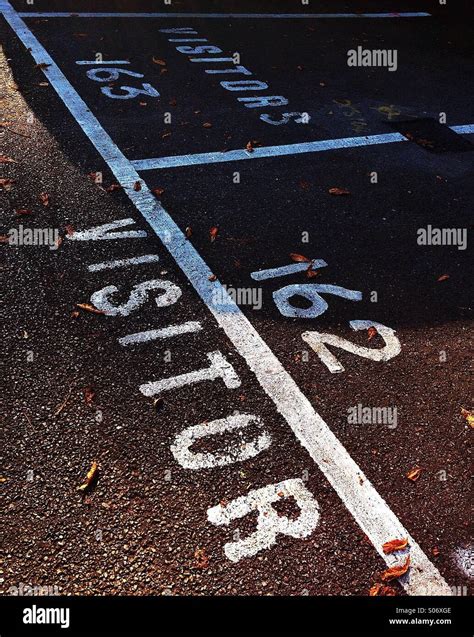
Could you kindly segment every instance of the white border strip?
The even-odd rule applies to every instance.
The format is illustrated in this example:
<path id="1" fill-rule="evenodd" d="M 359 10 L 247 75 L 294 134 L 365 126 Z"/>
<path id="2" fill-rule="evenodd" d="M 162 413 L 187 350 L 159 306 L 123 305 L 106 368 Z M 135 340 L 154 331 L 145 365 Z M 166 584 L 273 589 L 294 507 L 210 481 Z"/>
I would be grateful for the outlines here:
<path id="1" fill-rule="evenodd" d="M 148 13 L 126 12 L 119 13 L 107 12 L 82 12 L 78 13 L 70 12 L 20 12 L 16 15 L 26 18 L 38 17 L 41 18 L 68 18 L 72 17 L 85 18 L 193 18 L 212 18 L 263 19 L 267 18 L 274 19 L 311 19 L 356 18 L 398 18 L 429 17 L 432 15 L 426 12 L 360 13 L 315 13 L 306 14 L 242 13 L 160 13 L 152 12 Z"/>
<path id="2" fill-rule="evenodd" d="M 359 137 L 338 138 L 327 140 L 262 147 L 255 148 L 250 152 L 244 149 L 205 153 L 188 154 L 155 158 L 132 160 L 132 164 L 137 171 L 154 170 L 159 169 L 219 163 L 282 156 L 294 155 L 304 153 L 310 153 L 375 145 L 395 143 L 408 141 L 408 139 L 399 133 L 388 133 Z M 461 134 L 469 134 L 474 133 L 474 124 L 449 127 L 454 131 Z"/>
<path id="3" fill-rule="evenodd" d="M 0 0 L 0 9 L 9 24 L 37 63 L 46 63 L 43 73 L 111 170 L 133 203 L 169 251 L 241 356 L 242 356 L 264 390 L 273 401 L 278 411 L 285 419 L 300 442 L 323 473 L 379 554 L 390 567 L 400 560 L 392 554 L 384 555 L 381 544 L 396 538 L 409 537 L 412 569 L 401 581 L 410 595 L 451 595 L 451 589 L 436 568 L 394 514 L 307 399 L 273 353 L 219 282 L 208 281 L 212 272 L 147 186 L 143 183 L 140 191 L 135 191 L 132 186 L 139 178 L 138 173 L 109 136 L 61 71 L 52 58 L 6 0 Z M 226 301 L 226 310 L 219 310 L 212 301 L 217 289 Z"/>

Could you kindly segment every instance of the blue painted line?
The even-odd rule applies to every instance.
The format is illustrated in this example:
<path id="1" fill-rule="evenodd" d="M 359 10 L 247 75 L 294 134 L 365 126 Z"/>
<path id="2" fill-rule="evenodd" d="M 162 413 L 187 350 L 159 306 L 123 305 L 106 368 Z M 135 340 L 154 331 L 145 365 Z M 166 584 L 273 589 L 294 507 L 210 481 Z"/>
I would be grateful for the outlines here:
<path id="1" fill-rule="evenodd" d="M 19 12 L 19 16 L 27 18 L 37 17 L 38 18 L 68 18 L 72 17 L 87 18 L 200 18 L 206 19 L 210 18 L 263 19 L 267 18 L 274 19 L 326 19 L 349 18 L 397 18 L 428 17 L 432 14 L 425 12 L 363 13 L 332 13 L 288 14 L 256 13 L 147 13 L 126 12 L 124 13 L 102 12 L 83 12 L 79 13 L 69 12 Z"/>
<path id="2" fill-rule="evenodd" d="M 138 171 L 152 170 L 187 166 L 200 165 L 283 156 L 326 151 L 409 141 L 401 133 L 389 133 L 368 136 L 340 138 L 310 142 L 271 146 L 256 148 L 251 152 L 243 149 L 216 152 L 191 154 L 145 159 L 131 160 L 132 165 Z M 474 133 L 474 125 L 462 125 L 450 127 L 455 132 L 461 134 L 469 134 Z"/>

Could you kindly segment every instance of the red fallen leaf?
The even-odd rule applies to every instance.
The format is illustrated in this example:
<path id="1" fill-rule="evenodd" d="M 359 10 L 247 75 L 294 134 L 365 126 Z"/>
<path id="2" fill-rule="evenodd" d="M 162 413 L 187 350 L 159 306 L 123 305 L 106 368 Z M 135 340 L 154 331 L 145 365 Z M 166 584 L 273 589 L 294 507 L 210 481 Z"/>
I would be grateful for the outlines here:
<path id="1" fill-rule="evenodd" d="M 369 592 L 369 596 L 396 596 L 396 591 L 392 587 L 384 585 L 380 583 L 375 583 L 371 588 Z"/>
<path id="2" fill-rule="evenodd" d="M 105 312 L 104 311 L 97 308 L 91 304 L 87 303 L 77 303 L 76 306 L 86 311 L 97 314 L 105 314 Z"/>
<path id="3" fill-rule="evenodd" d="M 290 255 L 289 255 L 292 260 L 296 262 L 301 262 L 312 263 L 311 259 L 310 259 L 303 255 L 296 253 L 290 253 Z"/>
<path id="4" fill-rule="evenodd" d="M 177 105 L 177 101 L 176 98 L 171 98 L 173 99 L 169 100 L 169 105 L 171 106 L 175 106 Z"/>
<path id="5" fill-rule="evenodd" d="M 219 231 L 218 227 L 214 226 L 212 228 L 211 226 L 209 233 L 211 242 L 214 242 L 217 237 Z"/>
<path id="6" fill-rule="evenodd" d="M 213 282 L 217 280 L 217 276 L 214 274 L 213 274 L 209 276 L 208 279 L 211 282 Z"/>
<path id="7" fill-rule="evenodd" d="M 153 63 L 162 66 L 166 66 L 167 62 L 162 59 L 158 58 L 154 56 L 152 58 Z"/>
<path id="8" fill-rule="evenodd" d="M 407 556 L 406 560 L 403 564 L 394 566 L 389 568 L 383 573 L 382 573 L 381 577 L 384 582 L 399 578 L 407 572 L 410 567 L 410 556 Z"/>
<path id="9" fill-rule="evenodd" d="M 98 463 L 95 461 L 93 461 L 90 469 L 86 476 L 84 482 L 81 486 L 77 487 L 77 490 L 82 491 L 86 491 L 91 484 L 95 477 L 96 477 L 98 469 Z"/>
<path id="10" fill-rule="evenodd" d="M 301 180 L 299 183 L 299 187 L 303 190 L 309 190 L 311 186 L 310 183 L 304 180 Z"/>
<path id="11" fill-rule="evenodd" d="M 165 189 L 163 188 L 158 187 L 153 189 L 152 188 L 152 192 L 157 196 L 160 197 L 165 191 Z"/>
<path id="12" fill-rule="evenodd" d="M 419 479 L 422 469 L 418 467 L 413 467 L 406 475 L 406 477 L 410 480 L 414 482 L 415 482 Z"/>
<path id="13" fill-rule="evenodd" d="M 0 155 L 0 162 L 1 164 L 8 163 L 17 163 L 13 159 L 9 157 L 4 155 Z"/>
<path id="14" fill-rule="evenodd" d="M 73 226 L 69 224 L 68 223 L 65 227 L 66 232 L 67 236 L 72 236 L 75 232 L 75 230 Z"/>
<path id="15" fill-rule="evenodd" d="M 142 186 L 141 187 L 141 182 L 139 180 L 134 183 L 133 190 L 137 192 L 141 190 Z"/>
<path id="16" fill-rule="evenodd" d="M 5 234 L 1 234 L 3 235 L 0 235 L 0 243 L 9 243 L 9 239 L 10 239 L 9 235 Z"/>
<path id="17" fill-rule="evenodd" d="M 73 37 L 79 38 L 88 37 L 88 34 L 86 33 L 73 33 Z"/>
<path id="18" fill-rule="evenodd" d="M 49 63 L 41 62 L 34 67 L 36 68 L 43 69 L 47 68 L 52 65 Z"/>
<path id="19" fill-rule="evenodd" d="M 185 234 L 186 238 L 190 238 L 192 235 L 192 228 L 191 226 L 187 226 L 185 230 Z"/>
<path id="20" fill-rule="evenodd" d="M 17 216 L 20 216 L 29 215 L 33 214 L 31 210 L 27 209 L 15 209 L 14 211 Z"/>
<path id="21" fill-rule="evenodd" d="M 0 178 L 0 188 L 4 189 L 6 191 L 10 191 L 15 181 L 14 179 L 6 178 Z"/>
<path id="22" fill-rule="evenodd" d="M 404 538 L 402 539 L 396 539 L 385 542 L 382 546 L 383 551 L 386 555 L 396 551 L 404 549 L 408 546 L 408 538 Z"/>
<path id="23" fill-rule="evenodd" d="M 200 569 L 204 569 L 208 567 L 209 561 L 209 559 L 204 549 L 197 548 L 194 554 L 194 555 L 196 562 L 196 567 Z"/>
<path id="24" fill-rule="evenodd" d="M 320 275 L 320 271 L 314 270 L 312 269 L 313 267 L 311 263 L 310 265 L 306 271 L 306 276 L 309 278 L 314 278 Z"/>
<path id="25" fill-rule="evenodd" d="M 105 192 L 114 192 L 122 189 L 122 186 L 119 184 L 114 183 L 114 184 L 109 185 L 105 190 L 107 191 Z"/>
<path id="26" fill-rule="evenodd" d="M 94 400 L 95 396 L 95 392 L 93 388 L 90 386 L 88 386 L 84 388 L 84 398 L 87 405 L 91 405 L 91 404 Z"/>
<path id="27" fill-rule="evenodd" d="M 204 122 L 202 126 L 205 128 L 211 128 L 212 126 L 213 125 L 209 122 Z"/>
<path id="28" fill-rule="evenodd" d="M 94 172 L 92 172 L 88 174 L 88 178 L 89 176 L 95 183 L 98 177 L 100 173 Z"/>
<path id="29" fill-rule="evenodd" d="M 162 139 L 164 139 L 171 136 L 171 132 L 167 131 L 168 132 L 163 133 L 161 136 Z"/>
<path id="30" fill-rule="evenodd" d="M 62 244 L 63 242 L 63 238 L 61 237 L 57 237 L 59 238 L 55 241 L 55 245 L 59 248 Z M 62 277 L 63 276 L 59 277 L 62 278 Z"/>
<path id="31" fill-rule="evenodd" d="M 40 193 L 39 198 L 41 202 L 45 207 L 49 206 L 50 202 L 50 196 L 48 193 L 42 192 L 44 193 Z"/>
<path id="32" fill-rule="evenodd" d="M 372 326 L 370 327 L 369 327 L 367 331 L 368 333 L 368 341 L 372 340 L 377 334 L 378 333 L 376 328 Z"/>
<path id="33" fill-rule="evenodd" d="M 71 318 L 74 318 L 75 319 L 79 317 L 79 312 L 76 310 L 75 310 L 71 312 Z"/>
<path id="34" fill-rule="evenodd" d="M 249 152 L 253 152 L 254 148 L 252 142 L 253 141 L 249 141 L 246 145 L 246 150 Z"/>
<path id="35" fill-rule="evenodd" d="M 435 557 L 439 556 L 440 552 L 439 548 L 435 546 L 435 547 L 432 548 L 432 553 Z"/>
<path id="36" fill-rule="evenodd" d="M 333 187 L 328 190 L 329 194 L 340 196 L 343 195 L 349 195 L 350 193 L 351 192 L 346 189 L 337 187 Z"/>
<path id="37" fill-rule="evenodd" d="M 448 274 L 442 274 L 437 280 L 437 282 L 441 282 L 446 280 L 450 278 Z"/>

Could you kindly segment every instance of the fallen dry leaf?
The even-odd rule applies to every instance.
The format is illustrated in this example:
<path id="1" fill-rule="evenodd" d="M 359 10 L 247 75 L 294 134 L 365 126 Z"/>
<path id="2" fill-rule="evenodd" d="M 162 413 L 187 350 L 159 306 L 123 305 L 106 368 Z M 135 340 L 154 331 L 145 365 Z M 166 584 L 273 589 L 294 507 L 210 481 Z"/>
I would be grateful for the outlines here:
<path id="1" fill-rule="evenodd" d="M 185 230 L 185 234 L 186 238 L 190 238 L 192 235 L 192 228 L 191 226 L 187 226 Z"/>
<path id="2" fill-rule="evenodd" d="M 472 427 L 474 427 L 474 413 L 470 411 L 463 408 L 461 408 L 461 414 L 466 420 L 468 424 Z"/>
<path id="3" fill-rule="evenodd" d="M 98 465 L 96 461 L 93 461 L 90 469 L 87 475 L 83 484 L 76 489 L 79 491 L 86 491 L 91 484 L 95 477 L 96 477 L 98 469 Z"/>
<path id="4" fill-rule="evenodd" d="M 370 327 L 369 327 L 367 331 L 368 333 L 368 341 L 372 340 L 377 334 L 378 333 L 376 328 L 372 326 Z"/>
<path id="5" fill-rule="evenodd" d="M 164 406 L 164 400 L 162 397 L 158 397 L 153 400 L 153 406 L 157 412 L 158 411 L 161 410 Z"/>
<path id="6" fill-rule="evenodd" d="M 27 209 L 14 209 L 14 213 L 18 216 L 24 216 L 33 214 L 31 210 Z"/>
<path id="7" fill-rule="evenodd" d="M 152 58 L 153 63 L 162 66 L 166 66 L 167 62 L 162 59 L 158 58 L 154 56 Z"/>
<path id="8" fill-rule="evenodd" d="M 15 181 L 14 179 L 6 178 L 0 178 L 0 188 L 5 190 L 6 191 L 10 191 Z"/>
<path id="9" fill-rule="evenodd" d="M 313 269 L 313 264 L 311 263 L 306 271 L 306 276 L 309 278 L 314 278 L 320 275 L 320 271 L 314 270 Z"/>
<path id="10" fill-rule="evenodd" d="M 290 258 L 295 262 L 301 262 L 312 263 L 311 259 L 303 255 L 296 253 L 290 253 Z"/>
<path id="11" fill-rule="evenodd" d="M 384 585 L 380 583 L 375 583 L 371 588 L 369 592 L 369 596 L 396 596 L 396 591 L 392 587 Z"/>
<path id="12" fill-rule="evenodd" d="M 450 278 L 448 274 L 444 274 L 439 277 L 438 277 L 437 281 L 440 282 L 444 281 Z"/>
<path id="13" fill-rule="evenodd" d="M 48 193 L 42 192 L 41 194 L 40 192 L 39 198 L 41 202 L 45 207 L 49 206 L 50 202 L 50 196 Z"/>
<path id="14" fill-rule="evenodd" d="M 74 319 L 79 317 L 79 312 L 76 310 L 75 310 L 71 312 L 71 318 L 75 318 Z"/>
<path id="15" fill-rule="evenodd" d="M 165 189 L 163 188 L 158 187 L 153 189 L 152 188 L 152 192 L 157 196 L 160 197 L 165 191 Z"/>
<path id="16" fill-rule="evenodd" d="M 432 548 L 432 553 L 435 557 L 439 556 L 440 552 L 439 548 L 435 546 L 435 547 Z"/>
<path id="17" fill-rule="evenodd" d="M 194 554 L 194 555 L 196 562 L 196 567 L 200 569 L 204 569 L 208 567 L 209 561 L 209 559 L 204 549 L 197 548 Z"/>
<path id="18" fill-rule="evenodd" d="M 422 470 L 418 467 L 413 467 L 406 475 L 406 477 L 410 480 L 414 482 L 416 482 L 419 478 Z"/>
<path id="19" fill-rule="evenodd" d="M 8 234 L 1 234 L 0 237 L 0 243 L 9 243 L 10 238 Z"/>
<path id="20" fill-rule="evenodd" d="M 249 152 L 253 152 L 254 148 L 252 142 L 253 141 L 249 141 L 246 145 L 246 150 Z"/>
<path id="21" fill-rule="evenodd" d="M 404 538 L 402 539 L 397 539 L 391 540 L 383 544 L 382 547 L 384 553 L 389 554 L 396 551 L 404 549 L 408 546 L 408 538 Z"/>
<path id="22" fill-rule="evenodd" d="M 342 195 L 349 195 L 350 193 L 351 192 L 346 189 L 337 187 L 333 187 L 328 190 L 329 194 L 341 196 Z"/>
<path id="23" fill-rule="evenodd" d="M 70 224 L 67 224 L 65 227 L 66 232 L 67 236 L 71 236 L 73 235 L 75 231 L 74 227 Z"/>
<path id="24" fill-rule="evenodd" d="M 86 311 L 97 314 L 105 314 L 105 312 L 104 311 L 97 308 L 91 304 L 87 303 L 77 303 L 76 306 Z"/>
<path id="25" fill-rule="evenodd" d="M 95 390 L 90 386 L 88 386 L 84 388 L 84 398 L 87 405 L 91 405 L 94 400 L 95 396 Z"/>
<path id="26" fill-rule="evenodd" d="M 138 180 L 134 183 L 133 190 L 137 192 L 141 190 L 141 182 Z"/>
<path id="27" fill-rule="evenodd" d="M 9 157 L 4 155 L 0 155 L 0 164 L 7 163 L 17 163 L 13 159 Z"/>
<path id="28" fill-rule="evenodd" d="M 303 190 L 309 190 L 311 186 L 310 183 L 304 180 L 301 180 L 299 183 L 299 187 Z"/>
<path id="29" fill-rule="evenodd" d="M 211 242 L 214 242 L 217 237 L 219 231 L 218 227 L 214 226 L 212 228 L 211 226 L 209 233 Z"/>
<path id="30" fill-rule="evenodd" d="M 399 578 L 407 572 L 410 567 L 410 556 L 407 556 L 406 561 L 402 564 L 391 567 L 384 572 L 381 577 L 383 581 L 388 581 Z"/>
<path id="31" fill-rule="evenodd" d="M 119 184 L 114 183 L 114 184 L 109 185 L 105 190 L 107 191 L 105 192 L 114 192 L 122 189 L 122 186 Z"/>
<path id="32" fill-rule="evenodd" d="M 43 69 L 47 68 L 52 65 L 49 63 L 42 62 L 38 64 L 37 63 L 36 68 Z"/>
<path id="33" fill-rule="evenodd" d="M 205 122 L 204 124 L 203 122 L 203 127 L 206 128 L 211 128 L 212 126 L 213 125 L 209 122 Z"/>
<path id="34" fill-rule="evenodd" d="M 213 282 L 217 280 L 217 276 L 214 274 L 213 274 L 209 276 L 208 279 L 211 282 Z"/>

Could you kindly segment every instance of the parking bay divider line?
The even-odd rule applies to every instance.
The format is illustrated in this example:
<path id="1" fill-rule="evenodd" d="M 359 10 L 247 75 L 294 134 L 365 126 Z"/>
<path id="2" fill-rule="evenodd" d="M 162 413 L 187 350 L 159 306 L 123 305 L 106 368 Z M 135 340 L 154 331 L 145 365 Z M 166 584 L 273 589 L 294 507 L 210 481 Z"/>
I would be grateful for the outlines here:
<path id="1" fill-rule="evenodd" d="M 394 12 L 372 13 L 298 13 L 294 14 L 256 13 L 208 13 L 134 12 L 82 12 L 78 13 L 72 12 L 19 12 L 18 15 L 23 18 L 39 17 L 42 18 L 173 18 L 206 18 L 220 19 L 225 18 L 248 19 L 333 19 L 372 18 L 379 19 L 425 17 L 431 17 L 431 14 L 427 12 Z"/>
<path id="2" fill-rule="evenodd" d="M 203 153 L 199 153 L 131 160 L 133 167 L 138 171 L 201 165 L 284 156 L 352 148 L 410 141 L 400 133 L 388 133 L 365 136 L 339 138 L 308 142 L 260 147 L 253 148 L 251 152 L 241 149 Z M 451 130 L 459 134 L 474 134 L 474 123 L 465 125 L 451 126 Z"/>
<path id="3" fill-rule="evenodd" d="M 411 569 L 400 581 L 409 595 L 452 595 L 451 589 L 437 569 L 404 527 L 305 396 L 274 354 L 231 298 L 219 281 L 209 281 L 212 272 L 145 183 L 138 192 L 132 187 L 140 177 L 131 163 L 113 141 L 64 75 L 50 55 L 7 0 L 0 0 L 0 10 L 10 26 L 38 64 L 44 63 L 41 70 L 92 144 L 105 161 L 132 202 L 157 235 L 193 286 L 231 342 L 256 377 L 260 385 L 271 399 L 298 439 L 327 479 L 378 553 L 390 567 L 396 564 L 398 559 L 392 554 L 384 555 L 382 548 L 383 543 L 396 538 L 408 537 L 410 544 Z M 226 311 L 219 310 L 211 303 L 217 289 L 226 301 Z"/>

